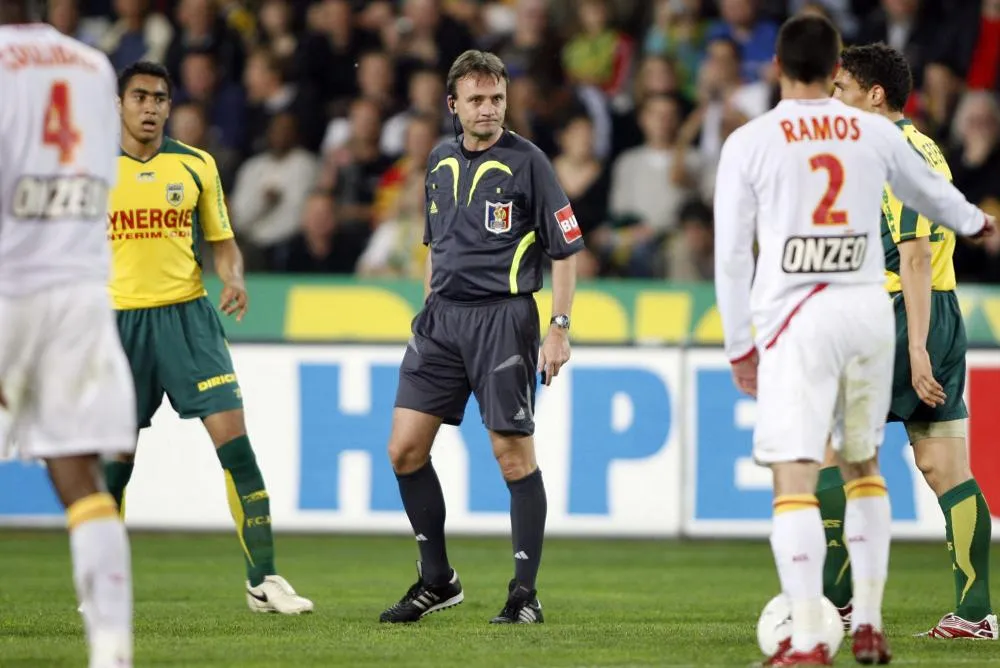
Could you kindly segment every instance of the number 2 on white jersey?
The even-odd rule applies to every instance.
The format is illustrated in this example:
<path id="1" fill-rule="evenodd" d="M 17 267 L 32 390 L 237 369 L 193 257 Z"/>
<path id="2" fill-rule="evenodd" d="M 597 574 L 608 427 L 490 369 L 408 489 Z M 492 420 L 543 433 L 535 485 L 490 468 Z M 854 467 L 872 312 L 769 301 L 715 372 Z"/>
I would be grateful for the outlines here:
<path id="1" fill-rule="evenodd" d="M 81 142 L 81 137 L 72 120 L 70 88 L 67 82 L 63 80 L 54 81 L 50 89 L 48 102 L 45 113 L 42 141 L 43 145 L 56 147 L 59 152 L 59 164 L 64 165 L 72 163 L 76 147 Z"/>
<path id="2" fill-rule="evenodd" d="M 814 210 L 813 215 L 813 224 L 818 226 L 835 225 L 847 225 L 848 219 L 846 211 L 833 209 L 844 183 L 844 168 L 840 160 L 833 154 L 825 153 L 812 156 L 809 163 L 813 172 L 822 169 L 828 173 L 828 183 L 827 190 Z"/>

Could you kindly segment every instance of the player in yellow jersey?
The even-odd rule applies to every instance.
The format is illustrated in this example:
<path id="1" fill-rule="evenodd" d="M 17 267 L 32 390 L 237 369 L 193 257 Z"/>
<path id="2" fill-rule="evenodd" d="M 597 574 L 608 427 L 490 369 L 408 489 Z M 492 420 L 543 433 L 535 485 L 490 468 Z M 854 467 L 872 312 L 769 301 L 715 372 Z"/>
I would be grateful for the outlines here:
<path id="1" fill-rule="evenodd" d="M 965 442 L 967 410 L 964 400 L 967 340 L 957 297 L 953 257 L 956 235 L 904 206 L 886 185 L 883 192 L 882 233 L 886 267 L 886 286 L 896 310 L 897 342 L 892 402 L 888 421 L 903 421 L 913 448 L 916 464 L 937 496 L 946 521 L 947 542 L 953 565 L 957 607 L 924 635 L 936 638 L 965 638 L 998 639 L 997 619 L 991 607 L 989 587 L 990 513 L 987 502 L 972 475 Z M 901 53 L 881 43 L 845 49 L 835 85 L 835 97 L 852 106 L 882 115 L 895 122 L 910 144 L 938 173 L 951 180 L 951 172 L 938 146 L 903 117 L 902 111 L 913 85 L 907 62 Z M 845 501 L 837 468 L 824 468 L 817 491 L 830 542 L 824 579 L 827 597 L 849 614 L 851 598 L 851 577 L 841 534 Z"/>
<path id="2" fill-rule="evenodd" d="M 297 594 L 285 579 L 276 574 L 268 494 L 246 431 L 242 399 L 220 319 L 205 295 L 199 250 L 201 238 L 210 243 L 216 268 L 224 284 L 220 308 L 240 320 L 247 309 L 242 256 L 233 236 L 216 165 L 210 154 L 164 136 L 164 126 L 170 111 L 172 86 L 166 69 L 153 63 L 138 62 L 119 74 L 121 141 L 117 183 L 110 196 L 108 233 L 113 253 L 113 274 L 110 286 L 122 342 L 129 359 L 136 390 L 139 429 L 146 428 L 165 395 L 182 418 L 200 418 L 211 437 L 224 472 L 230 506 L 244 554 L 247 569 L 246 598 L 251 611 L 295 614 L 312 611 L 313 603 Z M 106 470 L 109 490 L 120 503 L 133 466 L 131 457 L 108 463 Z"/>

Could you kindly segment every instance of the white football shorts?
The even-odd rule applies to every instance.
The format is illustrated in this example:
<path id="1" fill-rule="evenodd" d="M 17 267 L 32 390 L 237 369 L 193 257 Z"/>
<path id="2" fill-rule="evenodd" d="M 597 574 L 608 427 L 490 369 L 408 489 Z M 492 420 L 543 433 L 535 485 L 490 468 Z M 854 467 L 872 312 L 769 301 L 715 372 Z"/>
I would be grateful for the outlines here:
<path id="1" fill-rule="evenodd" d="M 881 286 L 867 285 L 859 286 L 829 285 L 806 299 L 771 345 L 759 352 L 757 418 L 754 436 L 754 459 L 761 464 L 798 461 L 822 462 L 828 435 L 832 432 L 834 446 L 848 462 L 860 462 L 874 457 L 883 440 L 885 422 L 891 401 L 895 338 L 895 322 L 890 300 Z"/>
<path id="2" fill-rule="evenodd" d="M 15 453 L 24 459 L 41 459 L 86 454 L 130 453 L 134 451 L 137 433 L 134 387 L 128 362 L 121 345 L 109 296 L 104 284 L 87 283 L 58 287 L 19 297 L 0 297 L 0 383 L 7 405 L 5 454 Z"/>

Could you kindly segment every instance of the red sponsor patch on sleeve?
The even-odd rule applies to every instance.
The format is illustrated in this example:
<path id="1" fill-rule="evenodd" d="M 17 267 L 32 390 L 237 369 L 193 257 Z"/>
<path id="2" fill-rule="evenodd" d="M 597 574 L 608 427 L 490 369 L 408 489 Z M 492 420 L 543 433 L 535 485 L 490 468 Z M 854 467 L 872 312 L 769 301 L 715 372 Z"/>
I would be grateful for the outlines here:
<path id="1" fill-rule="evenodd" d="M 571 205 L 567 204 L 566 206 L 558 210 L 554 214 L 563 236 L 566 243 L 571 243 L 582 237 L 582 234 Z"/>

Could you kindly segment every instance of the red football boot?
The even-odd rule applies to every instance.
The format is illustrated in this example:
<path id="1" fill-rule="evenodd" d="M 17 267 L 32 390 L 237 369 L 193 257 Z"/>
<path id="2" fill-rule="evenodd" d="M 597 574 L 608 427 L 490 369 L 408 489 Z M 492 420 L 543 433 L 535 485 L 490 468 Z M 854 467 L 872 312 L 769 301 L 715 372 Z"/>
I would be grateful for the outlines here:
<path id="1" fill-rule="evenodd" d="M 953 613 L 949 613 L 940 620 L 936 626 L 927 632 L 919 634 L 917 636 L 941 639 L 974 639 L 997 640 L 999 635 L 998 630 L 997 616 L 993 614 L 988 615 L 978 622 L 974 622 L 960 618 Z"/>
<path id="2" fill-rule="evenodd" d="M 765 668 L 772 667 L 815 666 L 831 666 L 833 663 L 826 644 L 819 644 L 809 652 L 800 652 L 791 648 L 791 639 L 786 639 L 780 644 L 776 653 L 760 665 Z"/>
<path id="3" fill-rule="evenodd" d="M 853 652 L 857 663 L 865 665 L 884 665 L 890 663 L 892 655 L 883 632 L 875 630 L 872 625 L 866 624 L 858 627 L 853 636 Z"/>

